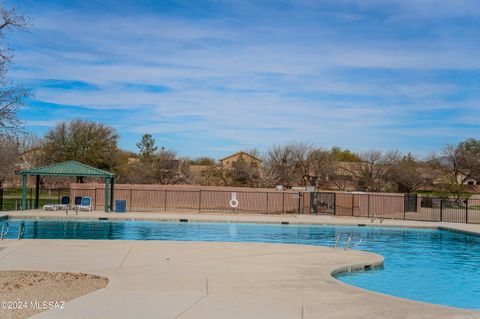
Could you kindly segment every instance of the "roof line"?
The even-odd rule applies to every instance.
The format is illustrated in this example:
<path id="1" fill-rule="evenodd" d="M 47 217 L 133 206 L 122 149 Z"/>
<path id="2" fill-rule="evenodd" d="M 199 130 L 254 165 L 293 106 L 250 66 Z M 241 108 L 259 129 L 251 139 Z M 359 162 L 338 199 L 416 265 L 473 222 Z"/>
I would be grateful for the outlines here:
<path id="1" fill-rule="evenodd" d="M 21 175 L 32 175 L 55 176 L 92 176 L 111 177 L 116 175 L 116 174 L 100 169 L 90 166 L 86 164 L 72 160 L 70 161 L 64 161 L 66 162 L 52 164 L 41 167 L 30 169 L 22 170 L 18 173 Z M 53 172 L 48 172 L 48 170 L 55 167 L 59 167 L 63 166 L 71 164 L 82 166 L 85 170 L 90 170 L 91 172 L 83 174 L 77 174 L 74 170 L 70 173 L 60 172 L 61 173 Z"/>
<path id="2" fill-rule="evenodd" d="M 226 157 L 219 159 L 219 161 L 223 161 L 224 160 L 235 156 L 239 154 L 244 154 L 249 156 L 261 162 L 263 162 L 262 160 L 255 156 L 248 153 L 244 151 L 240 151 L 238 152 L 237 152 Z"/>

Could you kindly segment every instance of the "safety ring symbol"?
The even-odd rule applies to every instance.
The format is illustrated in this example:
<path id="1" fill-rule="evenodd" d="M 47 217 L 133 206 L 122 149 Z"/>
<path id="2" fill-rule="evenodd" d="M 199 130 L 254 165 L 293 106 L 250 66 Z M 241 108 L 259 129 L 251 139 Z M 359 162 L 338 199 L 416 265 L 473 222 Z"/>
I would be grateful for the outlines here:
<path id="1" fill-rule="evenodd" d="M 231 207 L 234 208 L 238 207 L 239 203 L 237 199 L 231 199 L 230 202 L 229 201 Z"/>

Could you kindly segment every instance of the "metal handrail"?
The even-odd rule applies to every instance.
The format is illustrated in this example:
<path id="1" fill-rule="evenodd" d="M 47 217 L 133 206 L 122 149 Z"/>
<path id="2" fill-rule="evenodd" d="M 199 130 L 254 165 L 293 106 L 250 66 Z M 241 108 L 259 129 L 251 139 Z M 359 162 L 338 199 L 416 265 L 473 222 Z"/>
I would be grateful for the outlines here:
<path id="1" fill-rule="evenodd" d="M 19 241 L 22 237 L 23 238 L 25 231 L 25 224 L 23 223 L 21 223 L 18 230 L 18 239 Z"/>
<path id="2" fill-rule="evenodd" d="M 8 234 L 9 228 L 9 224 L 7 223 L 3 224 L 2 223 L 2 228 L 0 234 L 0 240 L 3 240 L 6 235 Z M 6 230 L 5 228 L 6 225 Z"/>
<path id="3" fill-rule="evenodd" d="M 351 234 L 347 232 L 342 232 L 337 234 L 335 243 L 333 247 L 333 248 L 337 248 L 340 240 L 342 236 L 347 235 L 349 238 L 351 235 Z"/>
<path id="4" fill-rule="evenodd" d="M 345 236 L 349 236 L 346 239 L 344 249 L 345 250 L 350 249 L 348 248 L 359 246 L 363 241 L 361 234 L 357 233 L 342 232 L 337 234 L 335 243 L 333 247 L 333 249 L 338 248 L 341 238 Z M 358 241 L 352 245 L 351 244 L 353 238 L 358 238 Z"/>
<path id="5" fill-rule="evenodd" d="M 363 241 L 363 236 L 362 238 L 361 234 L 357 233 L 353 233 L 350 238 L 349 244 L 350 244 L 352 239 L 355 237 L 357 237 L 358 241 L 355 243 L 349 246 L 350 248 L 353 247 L 359 246 Z M 346 249 L 348 248 L 347 246 Z"/>
<path id="6" fill-rule="evenodd" d="M 371 218 L 371 223 L 374 223 L 377 218 L 379 221 L 379 223 L 383 223 L 383 222 L 385 218 L 381 217 L 375 217 L 375 216 Z"/>

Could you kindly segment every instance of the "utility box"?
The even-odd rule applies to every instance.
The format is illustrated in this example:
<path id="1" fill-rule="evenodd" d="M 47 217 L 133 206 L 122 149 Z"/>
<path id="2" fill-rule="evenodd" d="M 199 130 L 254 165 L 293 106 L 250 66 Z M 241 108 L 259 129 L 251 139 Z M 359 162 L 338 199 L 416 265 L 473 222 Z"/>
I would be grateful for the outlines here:
<path id="1" fill-rule="evenodd" d="M 125 200 L 116 200 L 115 203 L 115 212 L 118 213 L 125 213 L 126 211 L 126 207 L 127 201 Z"/>

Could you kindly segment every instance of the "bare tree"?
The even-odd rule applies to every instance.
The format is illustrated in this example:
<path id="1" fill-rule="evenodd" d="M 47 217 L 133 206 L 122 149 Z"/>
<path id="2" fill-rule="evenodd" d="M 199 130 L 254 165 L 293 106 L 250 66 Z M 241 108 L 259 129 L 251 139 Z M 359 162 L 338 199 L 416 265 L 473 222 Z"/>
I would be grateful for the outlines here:
<path id="1" fill-rule="evenodd" d="M 320 148 L 316 148 L 309 144 L 305 143 L 292 143 L 290 146 L 294 155 L 294 159 L 296 171 L 296 179 L 301 181 L 304 186 L 315 186 L 326 185 L 328 178 L 334 173 L 335 167 L 334 169 L 333 159 L 330 152 Z"/>
<path id="2" fill-rule="evenodd" d="M 299 182 L 305 186 L 309 186 L 312 182 L 311 175 L 311 169 L 313 165 L 313 158 L 311 154 L 313 150 L 313 146 L 307 143 L 299 142 L 293 142 L 286 146 L 291 149 L 293 156 L 293 162 L 295 168 L 293 178 L 290 182 Z"/>
<path id="3" fill-rule="evenodd" d="M 0 48 L 0 135 L 4 136 L 9 135 L 14 135 L 19 132 L 21 126 L 21 122 L 18 118 L 17 112 L 20 106 L 22 106 L 28 93 L 24 88 L 9 81 L 6 77 L 8 66 L 13 60 L 12 49 L 3 43 L 6 31 L 12 31 L 15 29 L 26 30 L 29 21 L 28 17 L 18 14 L 16 8 L 6 9 L 0 3 L 0 41 L 2 41 Z"/>
<path id="4" fill-rule="evenodd" d="M 231 171 L 229 168 L 225 167 L 222 165 L 214 165 L 201 172 L 201 185 L 218 186 L 226 186 L 230 185 L 231 175 L 230 177 Z"/>
<path id="5" fill-rule="evenodd" d="M 250 163 L 241 158 L 240 157 L 237 161 L 232 164 L 227 175 L 230 177 L 230 185 L 233 186 L 259 187 L 262 182 L 261 168 L 255 163 Z"/>
<path id="6" fill-rule="evenodd" d="M 162 149 L 160 152 L 158 152 L 153 160 L 153 177 L 155 182 L 161 184 L 181 184 L 190 183 L 190 170 L 189 172 L 188 164 L 186 160 L 177 159 L 175 152 Z"/>
<path id="7" fill-rule="evenodd" d="M 28 169 L 33 168 L 39 165 L 41 165 L 43 157 L 42 144 L 42 140 L 33 134 L 26 134 L 21 136 L 19 140 L 20 154 L 22 164 L 22 168 Z"/>
<path id="8" fill-rule="evenodd" d="M 458 145 L 447 145 L 443 151 L 442 156 L 431 159 L 429 164 L 441 172 L 440 182 L 443 190 L 449 192 L 458 199 L 465 190 L 468 182 L 480 181 L 480 140 L 473 139 L 471 138 L 459 143 Z"/>
<path id="9" fill-rule="evenodd" d="M 393 170 L 400 160 L 400 154 L 396 151 L 391 151 L 384 154 L 382 152 L 373 150 L 360 154 L 361 162 L 347 169 L 351 174 L 358 190 L 372 192 L 380 192 L 389 190 L 389 184 L 392 179 Z"/>
<path id="10" fill-rule="evenodd" d="M 11 137 L 0 136 L 0 189 L 4 181 L 15 173 L 15 167 L 19 160 L 20 150 L 19 144 L 18 140 Z"/>
<path id="11" fill-rule="evenodd" d="M 266 179 L 268 184 L 271 186 L 278 185 L 291 186 L 293 181 L 295 178 L 295 156 L 291 145 L 287 145 L 283 146 L 277 145 L 279 146 L 274 146 L 268 150 L 265 159 Z"/>

